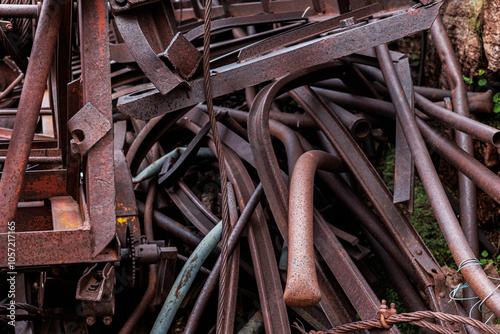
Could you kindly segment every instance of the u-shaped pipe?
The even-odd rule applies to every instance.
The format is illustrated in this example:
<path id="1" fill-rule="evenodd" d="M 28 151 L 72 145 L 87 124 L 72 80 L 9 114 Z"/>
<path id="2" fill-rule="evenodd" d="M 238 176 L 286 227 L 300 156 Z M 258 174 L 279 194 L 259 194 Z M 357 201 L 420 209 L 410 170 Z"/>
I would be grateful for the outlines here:
<path id="1" fill-rule="evenodd" d="M 323 151 L 315 150 L 303 153 L 296 163 L 291 177 L 289 203 L 288 242 L 289 251 L 287 280 L 284 295 L 285 302 L 292 307 L 308 307 L 317 304 L 321 299 L 321 294 L 318 283 L 315 266 L 314 257 L 313 230 L 313 201 L 314 179 L 316 170 L 341 171 L 344 165 L 341 159 Z"/>

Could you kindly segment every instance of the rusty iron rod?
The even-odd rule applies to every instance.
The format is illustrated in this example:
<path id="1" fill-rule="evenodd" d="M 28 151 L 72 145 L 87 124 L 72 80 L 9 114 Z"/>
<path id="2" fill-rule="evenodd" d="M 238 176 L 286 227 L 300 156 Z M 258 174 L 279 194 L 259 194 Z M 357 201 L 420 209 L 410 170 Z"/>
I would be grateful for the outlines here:
<path id="1" fill-rule="evenodd" d="M 469 107 L 467 97 L 467 92 L 462 73 L 461 68 L 448 36 L 440 14 L 431 27 L 431 33 L 436 45 L 437 51 L 447 75 L 448 82 L 451 88 L 453 108 L 456 113 L 464 117 L 469 117 Z M 459 182 L 460 220 L 465 236 L 475 256 L 479 258 L 479 245 L 477 215 L 477 199 L 476 188 L 473 182 L 462 173 L 459 173 L 458 178 Z M 455 131 L 455 139 L 459 147 L 469 154 L 473 156 L 474 152 L 473 142 L 472 138 L 465 133 L 459 131 Z M 464 302 L 466 309 L 472 309 L 475 303 L 475 301 L 469 299 Z M 476 319 L 481 319 L 481 315 L 478 309 L 474 309 L 471 315 Z M 464 296 L 467 298 L 474 297 L 472 292 L 466 289 Z"/>
<path id="2" fill-rule="evenodd" d="M 0 17 L 5 18 L 37 18 L 39 9 L 38 5 L 29 5 L 25 4 L 21 5 L 13 4 L 0 4 Z"/>
<path id="3" fill-rule="evenodd" d="M 30 151 L 46 86 L 61 22 L 63 6 L 55 0 L 47 0 L 43 2 L 41 14 L 32 49 L 30 59 L 36 59 L 36 62 L 29 62 L 22 91 L 13 131 L 0 183 L 0 233 L 7 232 L 7 222 L 14 218 L 20 197 Z"/>
<path id="4" fill-rule="evenodd" d="M 185 334 L 193 334 L 195 332 L 204 310 L 212 293 L 214 290 L 219 279 L 219 275 L 221 270 L 221 259 L 219 258 L 213 268 L 203 287 L 195 304 L 193 307 L 185 328 Z M 239 238 L 248 223 L 264 192 L 262 184 L 260 183 L 255 190 L 236 223 L 228 239 L 228 252 L 230 255 L 239 242 Z"/>
<path id="5" fill-rule="evenodd" d="M 457 113 L 452 112 L 433 103 L 417 93 L 415 95 L 416 103 L 422 112 L 450 127 L 474 137 L 486 143 L 499 147 L 500 145 L 500 130 L 499 130 Z M 466 150 L 469 154 L 473 154 L 473 151 Z"/>

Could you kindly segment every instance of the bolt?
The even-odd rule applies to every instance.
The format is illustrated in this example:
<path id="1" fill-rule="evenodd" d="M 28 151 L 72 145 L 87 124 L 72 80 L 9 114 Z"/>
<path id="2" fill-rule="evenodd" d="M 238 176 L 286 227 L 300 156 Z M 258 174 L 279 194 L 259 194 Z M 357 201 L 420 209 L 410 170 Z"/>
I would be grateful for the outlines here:
<path id="1" fill-rule="evenodd" d="M 110 316 L 106 316 L 103 318 L 103 322 L 106 326 L 110 326 L 112 322 L 112 317 Z"/>
<path id="2" fill-rule="evenodd" d="M 445 298 L 445 293 L 444 292 L 440 292 L 439 295 L 440 298 Z"/>
<path id="3" fill-rule="evenodd" d="M 423 253 L 421 249 L 417 249 L 416 252 L 417 255 L 422 255 L 422 253 Z"/>
<path id="4" fill-rule="evenodd" d="M 10 23 L 6 24 L 5 27 L 6 31 L 13 31 L 13 25 Z"/>
<path id="5" fill-rule="evenodd" d="M 86 320 L 87 325 L 91 326 L 95 324 L 96 322 L 96 318 L 94 317 L 87 317 Z"/>

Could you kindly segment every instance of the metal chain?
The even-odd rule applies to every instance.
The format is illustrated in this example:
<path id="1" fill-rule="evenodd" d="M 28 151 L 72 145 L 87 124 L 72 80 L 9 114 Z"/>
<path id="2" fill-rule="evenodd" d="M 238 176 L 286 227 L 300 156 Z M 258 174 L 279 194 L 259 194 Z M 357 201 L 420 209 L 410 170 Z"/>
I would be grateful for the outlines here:
<path id="1" fill-rule="evenodd" d="M 222 197 L 222 222 L 223 226 L 222 237 L 221 262 L 221 272 L 219 288 L 219 302 L 217 314 L 217 333 L 221 333 L 223 329 L 223 312 L 225 308 L 226 292 L 228 269 L 228 257 L 227 242 L 230 232 L 227 184 L 227 176 L 224 156 L 222 150 L 222 144 L 219 135 L 213 106 L 210 76 L 210 47 L 211 25 L 211 13 L 212 5 L 211 0 L 205 0 L 204 30 L 203 65 L 203 72 L 206 100 L 212 133 L 215 144 L 219 166 Z"/>
<path id="2" fill-rule="evenodd" d="M 427 328 L 439 333 L 448 334 L 452 334 L 454 332 L 440 325 L 431 323 L 423 320 L 431 318 L 449 322 L 459 323 L 471 326 L 480 329 L 486 333 L 495 334 L 500 334 L 500 330 L 494 328 L 482 322 L 472 318 L 464 317 L 440 312 L 426 311 L 417 311 L 417 312 L 397 314 L 384 319 L 387 325 L 391 325 L 403 323 L 410 323 L 418 326 Z M 338 326 L 327 331 L 312 331 L 306 332 L 301 326 L 294 322 L 295 327 L 302 333 L 307 334 L 334 334 L 347 333 L 359 330 L 365 330 L 377 328 L 385 328 L 381 320 L 377 318 L 369 320 L 355 322 Z"/>

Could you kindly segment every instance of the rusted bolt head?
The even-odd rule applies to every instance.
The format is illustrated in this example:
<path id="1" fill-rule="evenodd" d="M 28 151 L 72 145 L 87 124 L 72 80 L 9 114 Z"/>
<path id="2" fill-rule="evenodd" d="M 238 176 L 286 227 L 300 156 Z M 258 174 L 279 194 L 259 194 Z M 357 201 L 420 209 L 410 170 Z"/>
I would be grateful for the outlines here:
<path id="1" fill-rule="evenodd" d="M 112 317 L 110 316 L 106 316 L 103 318 L 103 322 L 106 326 L 110 326 L 112 322 Z"/>
<path id="2" fill-rule="evenodd" d="M 6 31 L 13 31 L 13 25 L 10 23 L 6 24 L 5 27 Z"/>
<path id="3" fill-rule="evenodd" d="M 439 295 L 440 298 L 445 298 L 445 296 L 446 296 L 444 292 L 440 292 Z"/>
<path id="4" fill-rule="evenodd" d="M 91 326 L 95 324 L 96 322 L 96 318 L 94 317 L 87 317 L 86 320 L 87 325 Z"/>
<path id="5" fill-rule="evenodd" d="M 416 252 L 417 255 L 422 255 L 422 253 L 423 253 L 421 249 L 417 249 Z"/>

